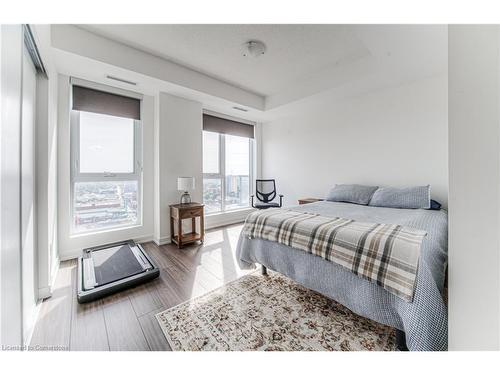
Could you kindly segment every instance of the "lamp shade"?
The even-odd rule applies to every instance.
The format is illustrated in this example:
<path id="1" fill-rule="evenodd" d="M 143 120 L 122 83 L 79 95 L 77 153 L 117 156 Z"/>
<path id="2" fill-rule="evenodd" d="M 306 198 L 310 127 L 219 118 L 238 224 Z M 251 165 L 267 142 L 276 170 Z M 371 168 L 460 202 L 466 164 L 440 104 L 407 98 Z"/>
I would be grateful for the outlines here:
<path id="1" fill-rule="evenodd" d="M 178 177 L 178 189 L 179 191 L 183 191 L 194 190 L 195 188 L 195 178 L 193 177 Z"/>

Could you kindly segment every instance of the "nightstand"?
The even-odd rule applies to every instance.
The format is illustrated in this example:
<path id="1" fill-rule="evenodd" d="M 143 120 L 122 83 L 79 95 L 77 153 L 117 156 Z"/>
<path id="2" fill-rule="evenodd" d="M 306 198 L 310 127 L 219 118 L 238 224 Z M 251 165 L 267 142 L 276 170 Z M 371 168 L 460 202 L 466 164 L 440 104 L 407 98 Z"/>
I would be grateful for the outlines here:
<path id="1" fill-rule="evenodd" d="M 301 198 L 303 199 L 298 199 L 299 206 L 300 205 L 316 202 L 318 201 L 322 201 L 325 199 L 315 198 Z"/>
<path id="2" fill-rule="evenodd" d="M 198 241 L 203 243 L 204 237 L 204 205 L 197 203 L 190 203 L 188 204 L 178 204 L 170 205 L 170 225 L 171 241 L 176 244 L 180 248 L 186 244 Z M 182 228 L 182 223 L 184 219 L 191 219 L 192 227 L 192 231 L 189 233 L 183 233 Z M 199 218 L 199 232 L 196 231 L 196 218 Z M 175 228 L 177 233 L 175 235 Z"/>

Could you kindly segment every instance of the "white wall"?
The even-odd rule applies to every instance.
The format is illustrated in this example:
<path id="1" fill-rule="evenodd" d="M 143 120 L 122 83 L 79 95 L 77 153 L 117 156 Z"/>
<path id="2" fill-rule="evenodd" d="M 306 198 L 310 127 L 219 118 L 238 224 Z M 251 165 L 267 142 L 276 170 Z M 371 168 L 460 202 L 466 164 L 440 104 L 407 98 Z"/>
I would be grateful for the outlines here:
<path id="1" fill-rule="evenodd" d="M 432 184 L 432 197 L 447 205 L 447 76 L 438 76 L 432 78 L 343 100 L 329 100 L 328 94 L 300 110 L 294 109 L 299 103 L 289 105 L 290 114 L 263 125 L 262 178 L 276 178 L 279 192 L 285 195 L 285 205 L 297 205 L 297 199 L 303 197 L 324 197 L 335 183 L 353 183 L 402 186 Z"/>
<path id="2" fill-rule="evenodd" d="M 500 295 L 499 209 L 500 205 L 499 172 L 500 168 L 499 151 L 500 122 L 499 107 L 500 61 L 499 57 L 500 39 L 498 26 L 449 26 L 449 231 L 449 350 L 498 350 L 500 345 L 500 317 L 499 313 Z"/>
<path id="3" fill-rule="evenodd" d="M 119 229 L 90 234 L 76 235 L 71 235 L 70 228 L 71 222 L 70 193 L 70 84 L 68 76 L 60 75 L 58 81 L 59 85 L 58 92 L 58 205 L 58 237 L 59 255 L 62 260 L 78 257 L 84 248 L 123 240 L 132 239 L 139 241 L 149 241 L 153 239 L 154 222 L 154 186 L 153 182 L 154 176 L 154 122 L 154 97 L 145 95 L 142 102 L 143 154 L 143 215 L 142 224 L 131 228 Z"/>
<path id="4" fill-rule="evenodd" d="M 155 232 L 155 242 L 162 244 L 170 241 L 170 225 L 169 204 L 179 203 L 181 193 L 177 189 L 177 176 L 190 176 L 195 177 L 195 189 L 191 194 L 192 201 L 202 202 L 202 189 L 203 185 L 202 174 L 202 107 L 200 103 L 160 92 L 158 100 L 158 113 L 155 132 L 157 138 L 156 153 L 158 162 L 157 167 L 158 175 L 155 180 L 155 196 L 158 203 L 155 203 L 157 225 Z"/>

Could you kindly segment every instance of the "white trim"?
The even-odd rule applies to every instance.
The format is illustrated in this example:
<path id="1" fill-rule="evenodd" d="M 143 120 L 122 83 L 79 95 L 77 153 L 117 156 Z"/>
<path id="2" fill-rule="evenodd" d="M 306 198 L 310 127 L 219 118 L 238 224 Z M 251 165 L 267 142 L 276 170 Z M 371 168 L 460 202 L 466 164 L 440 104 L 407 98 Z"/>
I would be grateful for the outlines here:
<path id="1" fill-rule="evenodd" d="M 115 87 L 89 81 L 73 77 L 70 77 L 70 84 L 84 87 L 100 91 L 102 91 L 114 94 L 133 98 L 141 100 L 143 99 L 143 95 L 139 93 Z"/>

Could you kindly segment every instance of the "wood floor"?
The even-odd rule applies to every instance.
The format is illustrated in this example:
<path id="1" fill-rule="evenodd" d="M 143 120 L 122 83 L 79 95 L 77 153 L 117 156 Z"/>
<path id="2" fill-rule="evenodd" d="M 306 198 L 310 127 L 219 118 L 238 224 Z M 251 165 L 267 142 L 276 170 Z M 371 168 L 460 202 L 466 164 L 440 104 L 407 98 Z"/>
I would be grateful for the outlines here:
<path id="1" fill-rule="evenodd" d="M 30 345 L 33 349 L 109 351 L 107 350 L 171 350 L 155 318 L 155 314 L 194 297 L 204 294 L 248 273 L 239 269 L 236 261 L 235 250 L 242 224 L 208 231 L 203 246 L 192 245 L 179 250 L 173 245 L 158 246 L 153 243 L 143 244 L 144 249 L 154 260 L 160 268 L 160 277 L 154 281 L 82 306 L 76 302 L 76 278 L 77 272 L 75 260 L 62 262 L 57 277 L 52 297 L 43 302 Z"/>

